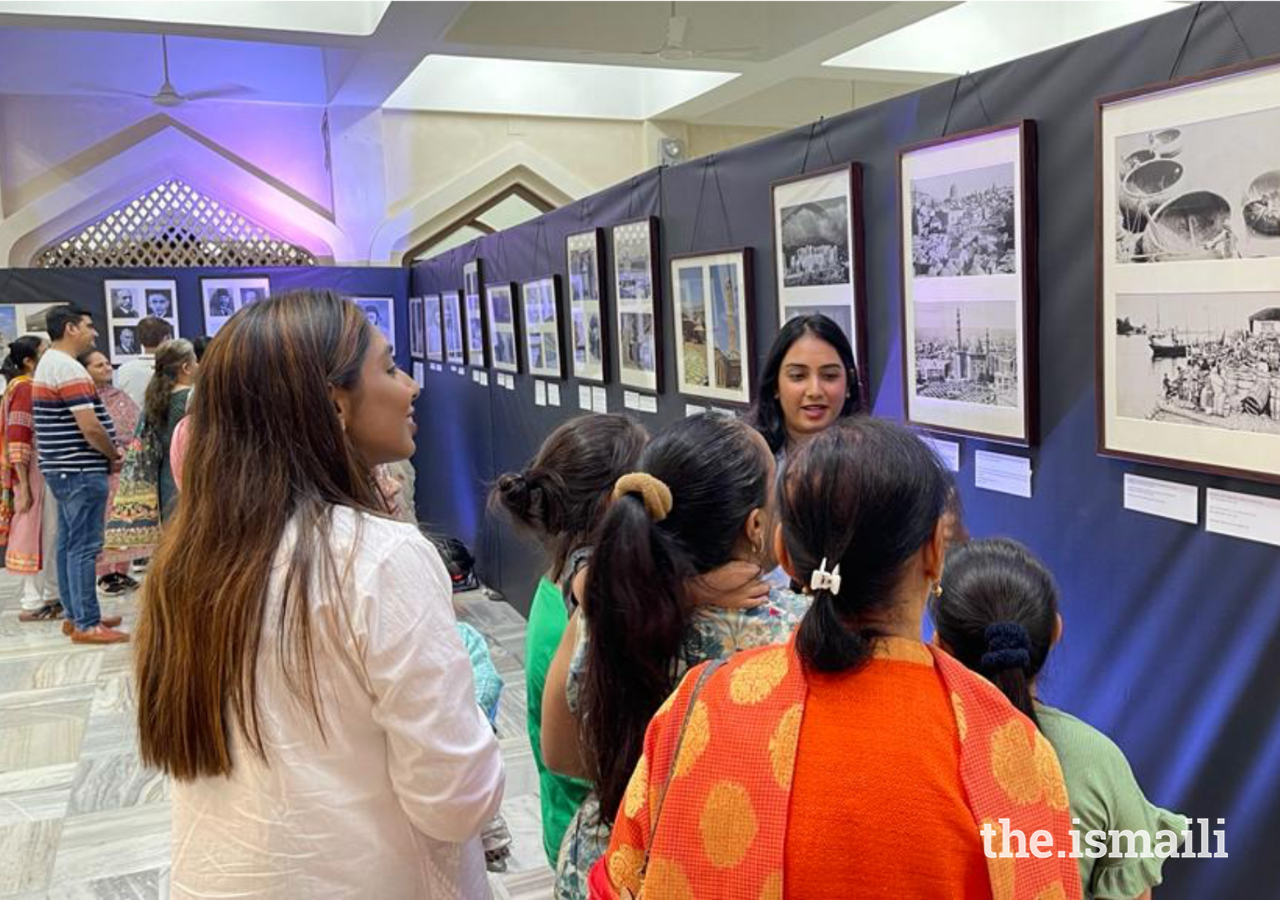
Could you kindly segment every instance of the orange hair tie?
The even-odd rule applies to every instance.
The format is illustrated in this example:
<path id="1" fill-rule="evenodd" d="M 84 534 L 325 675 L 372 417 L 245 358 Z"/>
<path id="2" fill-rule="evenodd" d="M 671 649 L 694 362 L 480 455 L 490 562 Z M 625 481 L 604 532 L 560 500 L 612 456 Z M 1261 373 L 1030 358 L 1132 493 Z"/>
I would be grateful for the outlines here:
<path id="1" fill-rule="evenodd" d="M 670 489 L 662 481 L 647 473 L 635 472 L 620 477 L 616 483 L 612 495 L 614 501 L 626 494 L 638 494 L 642 497 L 646 511 L 654 522 L 660 522 L 668 516 L 672 507 L 672 495 Z"/>

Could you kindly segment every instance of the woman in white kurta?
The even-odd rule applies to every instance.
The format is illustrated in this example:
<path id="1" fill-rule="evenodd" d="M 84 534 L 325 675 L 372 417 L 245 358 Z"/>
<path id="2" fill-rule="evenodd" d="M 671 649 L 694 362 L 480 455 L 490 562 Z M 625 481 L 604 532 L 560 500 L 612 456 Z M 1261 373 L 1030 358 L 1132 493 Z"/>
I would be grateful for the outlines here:
<path id="1" fill-rule="evenodd" d="M 205 358 L 184 468 L 182 500 L 150 568 L 138 632 L 139 729 L 143 758 L 174 776 L 171 893 L 176 897 L 465 899 L 489 897 L 479 832 L 500 805 L 504 776 L 497 740 L 474 699 L 469 659 L 456 632 L 449 577 L 435 549 L 414 527 L 384 514 L 371 469 L 413 452 L 415 384 L 395 368 L 388 345 L 355 306 L 327 292 L 298 292 L 257 303 L 230 320 Z M 252 455 L 229 450 L 254 445 Z"/>

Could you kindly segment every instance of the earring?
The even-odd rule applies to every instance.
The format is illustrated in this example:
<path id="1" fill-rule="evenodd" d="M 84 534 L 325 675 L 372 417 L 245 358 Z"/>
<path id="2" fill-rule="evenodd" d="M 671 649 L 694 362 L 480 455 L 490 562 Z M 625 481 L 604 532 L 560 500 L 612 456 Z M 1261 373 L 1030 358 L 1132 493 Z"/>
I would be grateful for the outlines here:
<path id="1" fill-rule="evenodd" d="M 941 598 L 943 594 L 943 588 L 940 581 L 933 584 L 930 590 L 932 596 L 936 599 Z"/>

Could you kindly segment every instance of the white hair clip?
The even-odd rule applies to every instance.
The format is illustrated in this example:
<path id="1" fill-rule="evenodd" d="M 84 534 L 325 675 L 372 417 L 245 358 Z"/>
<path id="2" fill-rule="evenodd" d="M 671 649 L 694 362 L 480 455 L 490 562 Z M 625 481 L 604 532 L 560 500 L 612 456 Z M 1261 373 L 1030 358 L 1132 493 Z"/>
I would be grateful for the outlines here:
<path id="1" fill-rule="evenodd" d="M 827 590 L 833 595 L 838 595 L 841 583 L 840 568 L 838 564 L 829 572 L 826 571 L 827 560 L 824 556 L 819 567 L 811 573 L 810 589 L 814 591 Z"/>

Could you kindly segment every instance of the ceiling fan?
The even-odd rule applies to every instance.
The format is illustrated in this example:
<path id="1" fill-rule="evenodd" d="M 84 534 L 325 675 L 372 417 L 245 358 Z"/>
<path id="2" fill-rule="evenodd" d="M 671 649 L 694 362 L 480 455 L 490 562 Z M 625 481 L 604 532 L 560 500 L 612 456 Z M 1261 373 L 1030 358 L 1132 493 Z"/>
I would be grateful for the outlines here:
<path id="1" fill-rule="evenodd" d="M 252 93 L 251 89 L 242 85 L 225 85 L 218 87 L 184 94 L 177 91 L 170 80 L 167 44 L 167 36 L 162 33 L 163 82 L 154 94 L 145 94 L 129 91 L 112 90 L 107 93 L 136 97 L 149 100 L 156 105 L 165 108 L 173 108 L 190 101 L 235 97 Z"/>
<path id="2" fill-rule="evenodd" d="M 654 57 L 665 62 L 682 62 L 702 56 L 746 56 L 762 50 L 761 46 L 752 46 L 709 48 L 698 50 L 689 49 L 685 43 L 690 24 L 690 16 L 676 15 L 676 2 L 670 2 L 670 14 L 666 23 L 666 36 L 662 44 L 656 49 L 638 51 L 638 55 Z M 602 51 L 583 50 L 578 53 L 584 56 L 608 55 Z"/>

